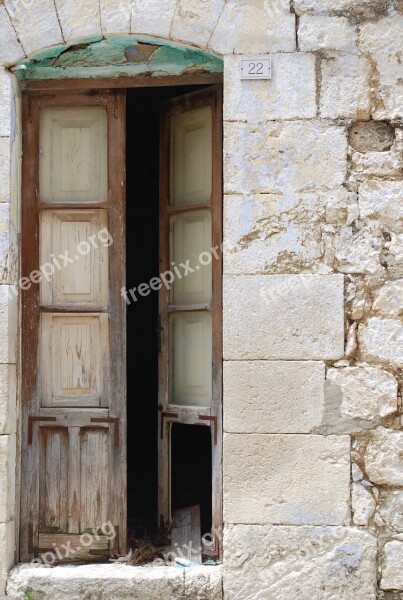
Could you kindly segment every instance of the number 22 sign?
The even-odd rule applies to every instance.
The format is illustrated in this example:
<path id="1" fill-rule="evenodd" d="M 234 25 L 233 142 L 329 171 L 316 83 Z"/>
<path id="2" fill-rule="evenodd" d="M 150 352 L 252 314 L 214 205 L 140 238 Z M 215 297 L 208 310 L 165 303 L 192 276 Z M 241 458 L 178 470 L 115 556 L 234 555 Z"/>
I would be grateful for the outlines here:
<path id="1" fill-rule="evenodd" d="M 249 60 L 241 60 L 241 79 L 271 79 L 271 59 L 251 59 Z"/>

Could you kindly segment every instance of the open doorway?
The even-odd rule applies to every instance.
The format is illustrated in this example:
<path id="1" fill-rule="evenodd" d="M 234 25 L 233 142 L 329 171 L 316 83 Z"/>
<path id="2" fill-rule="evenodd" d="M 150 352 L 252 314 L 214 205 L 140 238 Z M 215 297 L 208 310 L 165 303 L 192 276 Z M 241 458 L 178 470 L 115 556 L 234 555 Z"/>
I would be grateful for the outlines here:
<path id="1" fill-rule="evenodd" d="M 144 296 L 130 291 L 160 274 L 159 255 L 160 117 L 161 103 L 170 99 L 207 86 L 171 86 L 127 90 L 127 113 L 126 128 L 127 160 L 126 164 L 127 176 L 126 224 L 127 234 L 127 386 L 127 420 L 128 425 L 127 448 L 127 473 L 128 539 L 155 535 L 160 524 L 158 514 L 158 356 L 159 349 L 158 330 L 158 291 L 152 291 Z M 211 504 L 212 470 L 210 428 L 177 424 L 172 427 L 172 485 L 171 490 L 172 510 L 184 508 L 190 504 L 200 504 L 202 532 L 211 531 Z"/>

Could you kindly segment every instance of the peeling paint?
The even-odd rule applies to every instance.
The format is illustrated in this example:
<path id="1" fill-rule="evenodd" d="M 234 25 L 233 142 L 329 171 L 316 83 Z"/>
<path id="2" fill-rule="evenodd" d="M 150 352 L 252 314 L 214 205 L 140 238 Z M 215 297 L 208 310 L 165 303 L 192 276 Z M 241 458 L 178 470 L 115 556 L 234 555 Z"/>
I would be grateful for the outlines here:
<path id="1" fill-rule="evenodd" d="M 19 61 L 17 65 L 24 64 L 27 70 L 18 71 L 18 78 L 23 79 L 53 79 L 111 77 L 148 75 L 152 76 L 177 75 L 187 72 L 219 72 L 223 70 L 223 60 L 210 52 L 179 45 L 175 45 L 164 40 L 155 39 L 151 40 L 145 37 L 121 36 L 93 36 L 84 38 L 72 44 L 59 45 L 37 52 L 25 60 Z"/>

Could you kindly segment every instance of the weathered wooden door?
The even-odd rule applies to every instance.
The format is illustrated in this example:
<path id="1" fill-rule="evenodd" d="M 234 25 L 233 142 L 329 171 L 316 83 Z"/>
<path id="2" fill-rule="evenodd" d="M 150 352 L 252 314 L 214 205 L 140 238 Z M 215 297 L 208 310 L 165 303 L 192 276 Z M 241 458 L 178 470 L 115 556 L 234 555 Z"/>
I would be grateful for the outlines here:
<path id="1" fill-rule="evenodd" d="M 171 518 L 171 480 L 170 455 L 172 423 L 209 426 L 211 430 L 212 466 L 212 528 L 217 532 L 221 523 L 222 490 L 221 475 L 222 381 L 221 290 L 222 268 L 222 196 L 221 87 L 213 86 L 200 91 L 177 97 L 164 104 L 161 117 L 160 264 L 169 284 L 161 287 L 159 304 L 162 333 L 159 366 L 159 513 L 161 526 L 167 526 Z"/>
<path id="2" fill-rule="evenodd" d="M 20 559 L 25 561 L 34 556 L 45 556 L 49 562 L 71 560 L 96 559 L 114 549 L 125 550 L 126 527 L 125 308 L 120 291 L 125 281 L 125 224 L 124 212 L 125 190 L 125 96 L 124 91 L 33 93 L 24 96 L 23 113 L 22 275 L 28 279 L 22 280 L 22 445 Z"/>

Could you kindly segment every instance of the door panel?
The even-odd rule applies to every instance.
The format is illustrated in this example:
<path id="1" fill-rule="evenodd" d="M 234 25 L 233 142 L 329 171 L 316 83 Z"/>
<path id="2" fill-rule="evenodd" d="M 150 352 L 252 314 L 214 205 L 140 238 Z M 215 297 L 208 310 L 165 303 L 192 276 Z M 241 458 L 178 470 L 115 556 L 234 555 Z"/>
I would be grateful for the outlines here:
<path id="1" fill-rule="evenodd" d="M 160 263 L 162 271 L 175 270 L 175 277 L 170 289 L 161 288 L 159 296 L 160 319 L 163 333 L 159 361 L 159 507 L 160 525 L 168 527 L 171 521 L 171 426 L 173 422 L 191 425 L 204 425 L 211 428 L 212 460 L 213 464 L 212 481 L 213 495 L 212 499 L 213 531 L 220 527 L 222 518 L 221 449 L 222 398 L 221 295 L 222 264 L 220 250 L 222 231 L 222 137 L 222 105 L 221 88 L 214 87 L 181 96 L 164 103 L 161 112 L 160 167 Z M 217 543 L 215 553 L 221 553 Z"/>
<path id="2" fill-rule="evenodd" d="M 125 307 L 119 291 L 125 284 L 124 225 L 125 178 L 125 94 L 119 90 L 114 92 L 36 94 L 24 96 L 24 156 L 28 156 L 23 165 L 22 271 L 25 277 L 36 271 L 35 283 L 24 292 L 22 299 L 23 323 L 22 365 L 23 371 L 22 404 L 22 436 L 21 561 L 51 550 L 59 562 L 100 557 L 113 548 L 125 551 L 126 510 L 125 385 Z M 84 534 L 100 530 L 107 522 L 112 526 L 119 537 L 94 540 L 91 544 L 77 543 L 72 556 L 59 555 L 53 544 L 81 541 Z"/>

